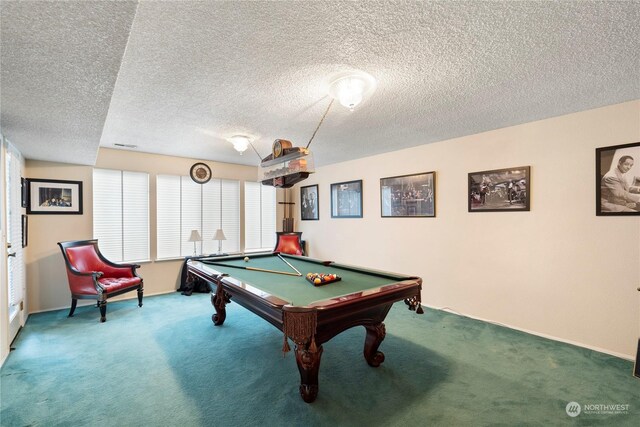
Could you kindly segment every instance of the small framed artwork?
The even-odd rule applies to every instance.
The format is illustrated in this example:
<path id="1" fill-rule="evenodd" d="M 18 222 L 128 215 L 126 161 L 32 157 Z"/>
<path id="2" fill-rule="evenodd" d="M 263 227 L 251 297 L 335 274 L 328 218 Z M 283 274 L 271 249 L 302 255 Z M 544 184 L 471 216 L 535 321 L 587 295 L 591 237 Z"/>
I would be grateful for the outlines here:
<path id="1" fill-rule="evenodd" d="M 522 166 L 502 169 L 468 173 L 468 212 L 530 211 L 530 166 Z"/>
<path id="2" fill-rule="evenodd" d="M 435 171 L 415 174 L 384 178 L 380 179 L 381 203 L 381 217 L 435 217 Z"/>
<path id="3" fill-rule="evenodd" d="M 302 186 L 301 189 L 301 220 L 319 220 L 318 195 L 318 185 Z"/>
<path id="4" fill-rule="evenodd" d="M 25 178 L 21 178 L 21 207 L 26 208 L 28 205 L 28 180 Z"/>
<path id="5" fill-rule="evenodd" d="M 44 179 L 28 179 L 29 184 L 27 214 L 82 214 L 83 210 L 82 201 L 82 181 L 76 181 L 54 180 Z"/>
<path id="6" fill-rule="evenodd" d="M 24 214 L 22 214 L 22 248 L 23 248 L 27 247 L 28 243 L 28 216 Z"/>
<path id="7" fill-rule="evenodd" d="M 627 216 L 640 215 L 640 142 L 606 147 L 596 149 L 596 216 Z"/>
<path id="8" fill-rule="evenodd" d="M 362 218 L 363 214 L 362 207 L 363 202 L 362 187 L 362 180 L 358 180 L 354 181 L 344 182 L 331 184 L 331 218 Z"/>

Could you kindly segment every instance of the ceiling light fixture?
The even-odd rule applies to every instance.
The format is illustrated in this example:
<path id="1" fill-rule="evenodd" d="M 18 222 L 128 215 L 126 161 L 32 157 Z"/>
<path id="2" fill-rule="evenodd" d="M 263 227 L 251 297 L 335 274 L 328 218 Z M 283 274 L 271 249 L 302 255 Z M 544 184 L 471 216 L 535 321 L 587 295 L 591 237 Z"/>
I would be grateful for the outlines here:
<path id="1" fill-rule="evenodd" d="M 250 143 L 251 142 L 249 137 L 248 136 L 240 135 L 235 135 L 229 138 L 228 137 L 228 141 L 232 143 L 235 150 L 239 152 L 242 156 L 242 154 L 248 147 Z"/>
<path id="2" fill-rule="evenodd" d="M 338 100 L 340 104 L 353 111 L 356 106 L 361 103 L 363 99 L 375 90 L 376 84 L 375 78 L 364 72 L 354 72 L 342 73 L 334 77 L 329 84 L 329 95 Z"/>

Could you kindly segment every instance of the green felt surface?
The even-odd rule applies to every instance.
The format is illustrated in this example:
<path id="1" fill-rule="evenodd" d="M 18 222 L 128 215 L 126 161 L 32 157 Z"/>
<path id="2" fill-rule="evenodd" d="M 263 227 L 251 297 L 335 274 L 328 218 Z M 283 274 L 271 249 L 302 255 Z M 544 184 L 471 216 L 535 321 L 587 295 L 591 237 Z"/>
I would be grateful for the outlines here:
<path id="1" fill-rule="evenodd" d="M 346 265 L 334 264 L 327 266 L 323 265 L 321 261 L 305 258 L 282 256 L 301 273 L 301 277 L 235 268 L 229 266 L 249 267 L 267 269 L 285 272 L 295 272 L 284 261 L 277 256 L 269 254 L 250 256 L 248 262 L 244 262 L 244 257 L 218 258 L 203 259 L 207 267 L 229 275 L 234 278 L 242 281 L 262 291 L 286 300 L 292 304 L 301 306 L 336 297 L 350 294 L 398 282 L 409 277 L 390 273 L 382 273 L 367 269 L 363 272 L 349 270 Z M 337 274 L 342 280 L 321 286 L 314 286 L 304 278 L 309 272 Z"/>

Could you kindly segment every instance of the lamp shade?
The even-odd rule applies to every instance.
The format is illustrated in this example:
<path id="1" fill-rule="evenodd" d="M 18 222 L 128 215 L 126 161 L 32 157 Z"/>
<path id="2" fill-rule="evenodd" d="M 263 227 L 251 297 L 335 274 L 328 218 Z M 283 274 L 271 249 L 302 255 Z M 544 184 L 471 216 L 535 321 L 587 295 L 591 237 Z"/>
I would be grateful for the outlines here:
<path id="1" fill-rule="evenodd" d="M 202 240 L 200 233 L 196 229 L 192 230 L 190 236 L 188 240 L 190 242 L 197 242 Z"/>
<path id="2" fill-rule="evenodd" d="M 213 240 L 226 240 L 226 237 L 222 229 L 217 229 L 215 234 L 213 238 Z"/>

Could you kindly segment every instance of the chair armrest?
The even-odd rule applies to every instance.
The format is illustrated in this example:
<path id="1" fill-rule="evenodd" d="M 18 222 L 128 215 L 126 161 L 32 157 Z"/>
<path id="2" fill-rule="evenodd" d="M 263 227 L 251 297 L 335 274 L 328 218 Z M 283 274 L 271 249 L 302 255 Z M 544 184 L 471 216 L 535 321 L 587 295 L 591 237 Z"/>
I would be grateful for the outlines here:
<path id="1" fill-rule="evenodd" d="M 98 284 L 98 279 L 103 276 L 103 272 L 80 272 L 74 269 L 67 269 L 70 289 L 73 294 L 89 294 L 101 292 L 103 288 Z"/>
<path id="2" fill-rule="evenodd" d="M 96 280 L 103 276 L 104 273 L 101 271 L 81 272 L 73 267 L 69 267 L 68 270 L 70 272 L 75 276 L 80 276 L 91 277 L 92 279 L 96 279 Z"/>
<path id="3" fill-rule="evenodd" d="M 142 267 L 137 264 L 120 264 L 112 262 L 101 256 L 100 258 L 104 265 L 103 271 L 106 277 L 123 277 L 123 273 L 125 276 L 130 275 L 129 277 L 139 277 L 136 272 L 136 269 Z"/>

